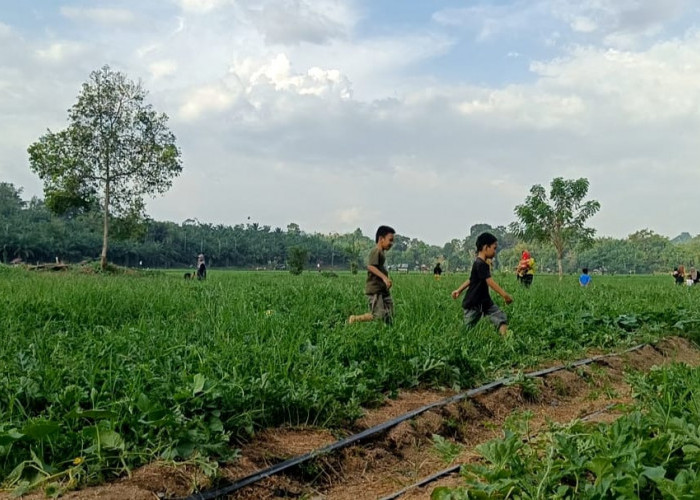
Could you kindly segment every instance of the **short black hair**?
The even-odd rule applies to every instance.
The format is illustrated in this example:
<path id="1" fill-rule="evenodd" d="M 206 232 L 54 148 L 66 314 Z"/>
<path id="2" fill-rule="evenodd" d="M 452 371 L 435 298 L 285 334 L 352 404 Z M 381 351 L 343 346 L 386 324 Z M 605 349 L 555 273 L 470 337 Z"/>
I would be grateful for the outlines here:
<path id="1" fill-rule="evenodd" d="M 485 232 L 480 234 L 477 238 L 476 243 L 476 251 L 478 252 L 482 250 L 484 246 L 490 246 L 497 242 L 497 238 L 492 234 L 488 232 Z"/>
<path id="2" fill-rule="evenodd" d="M 588 269 L 589 268 L 586 267 L 582 268 L 583 275 L 584 274 L 588 274 Z"/>
<path id="3" fill-rule="evenodd" d="M 392 227 L 384 225 L 380 225 L 376 232 L 375 239 L 375 243 L 377 243 L 381 237 L 384 237 L 389 234 L 395 234 L 396 232 Z"/>

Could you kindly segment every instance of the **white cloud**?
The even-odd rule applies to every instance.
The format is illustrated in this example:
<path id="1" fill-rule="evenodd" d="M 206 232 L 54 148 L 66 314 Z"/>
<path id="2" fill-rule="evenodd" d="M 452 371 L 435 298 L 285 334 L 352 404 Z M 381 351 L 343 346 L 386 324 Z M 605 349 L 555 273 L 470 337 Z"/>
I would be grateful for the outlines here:
<path id="1" fill-rule="evenodd" d="M 461 8 L 447 8 L 434 13 L 433 20 L 444 26 L 467 28 L 476 34 L 476 40 L 481 41 L 539 33 L 545 30 L 561 31 L 558 36 L 568 36 L 574 42 L 578 36 L 585 36 L 589 42 L 617 48 L 631 48 L 660 34 L 665 24 L 679 18 L 691 3 L 687 0 L 517 0 L 508 3 L 486 4 Z M 546 37 L 544 42 L 551 45 L 554 39 Z M 562 30 L 561 22 L 570 32 Z"/>
<path id="2" fill-rule="evenodd" d="M 655 0 L 549 0 L 552 14 L 557 18 L 569 24 L 574 31 L 585 33 L 596 32 L 603 36 L 601 40 L 606 46 L 623 47 L 633 47 L 638 41 L 658 34 L 662 28 L 664 24 L 678 17 L 688 4 L 688 0 L 666 0 L 662 2 Z"/>
<path id="3" fill-rule="evenodd" d="M 571 27 L 574 31 L 584 33 L 590 33 L 595 31 L 598 29 L 598 25 L 592 20 L 586 17 L 581 16 L 577 16 L 571 19 Z"/>
<path id="4" fill-rule="evenodd" d="M 12 33 L 12 28 L 8 25 L 1 22 L 0 23 L 0 37 L 4 37 L 2 38 L 9 37 Z"/>
<path id="5" fill-rule="evenodd" d="M 312 67 L 304 74 L 292 74 L 290 60 L 283 54 L 278 54 L 275 58 L 256 67 L 254 62 L 246 60 L 232 68 L 231 72 L 244 82 L 247 93 L 251 93 L 255 85 L 271 85 L 276 90 L 291 90 L 303 95 L 329 96 L 334 95 L 344 99 L 351 98 L 350 81 L 337 70 L 325 70 L 318 67 Z"/>
<path id="6" fill-rule="evenodd" d="M 66 18 L 77 21 L 85 21 L 96 22 L 106 24 L 125 24 L 134 21 L 135 18 L 134 13 L 127 9 L 103 8 L 89 8 L 67 7 L 65 6 L 60 9 L 61 14 Z"/>
<path id="7" fill-rule="evenodd" d="M 563 89 L 575 92 L 601 113 L 607 115 L 609 110 L 617 110 L 625 121 L 657 123 L 661 120 L 676 119 L 699 114 L 700 90 L 696 83 L 700 77 L 700 35 L 696 34 L 682 40 L 657 43 L 645 52 L 621 51 L 610 49 L 580 48 L 573 51 L 569 58 L 533 64 L 532 69 L 541 77 L 540 86 L 558 94 Z"/>
<path id="8" fill-rule="evenodd" d="M 350 99 L 352 93 L 350 81 L 337 70 L 326 70 L 316 67 L 310 68 L 304 73 L 294 73 L 287 57 L 282 53 L 266 61 L 258 61 L 247 59 L 234 63 L 226 76 L 218 83 L 204 85 L 189 91 L 183 95 L 184 102 L 180 107 L 179 117 L 185 121 L 194 120 L 204 116 L 208 112 L 217 112 L 230 111 L 235 105 L 238 118 L 257 120 L 272 115 L 279 119 L 296 106 L 295 99 L 303 99 L 308 96 L 320 99 Z"/>
<path id="9" fill-rule="evenodd" d="M 230 109 L 236 100 L 239 93 L 235 90 L 222 83 L 203 86 L 192 90 L 186 93 L 184 97 L 184 101 L 179 110 L 179 117 L 186 121 L 198 119 L 209 113 L 219 113 Z"/>
<path id="10" fill-rule="evenodd" d="M 160 78 L 164 77 L 171 76 L 177 72 L 178 66 L 177 62 L 171 59 L 161 60 L 153 62 L 149 66 L 150 72 L 153 78 Z"/>
<path id="11" fill-rule="evenodd" d="M 337 38 L 345 38 L 349 36 L 358 18 L 352 7 L 346 3 L 335 0 L 276 0 L 262 2 L 262 7 L 251 6 L 248 11 L 248 15 L 264 36 L 266 41 L 270 44 L 296 44 L 303 42 L 322 44 Z"/>
<path id="12" fill-rule="evenodd" d="M 179 4 L 182 10 L 188 13 L 201 14 L 205 14 L 231 4 L 233 0 L 179 0 Z"/>
<path id="13" fill-rule="evenodd" d="M 433 190 L 443 186 L 439 173 L 429 168 L 422 168 L 410 159 L 399 159 L 398 164 L 394 166 L 392 184 L 401 186 L 413 190 L 417 190 L 423 192 L 426 190 Z"/>
<path id="14" fill-rule="evenodd" d="M 350 227 L 360 225 L 367 220 L 367 216 L 363 208 L 357 207 L 350 207 L 337 210 L 335 213 L 335 219 L 339 222 L 339 226 Z"/>
<path id="15" fill-rule="evenodd" d="M 85 52 L 86 46 L 80 43 L 65 41 L 51 43 L 48 47 L 36 49 L 35 53 L 38 58 L 43 61 L 53 63 L 65 63 L 67 60 L 76 58 Z"/>
<path id="16" fill-rule="evenodd" d="M 432 17 L 435 22 L 445 26 L 469 28 L 477 32 L 476 40 L 483 42 L 504 35 L 529 30 L 541 24 L 541 19 L 547 17 L 548 10 L 542 1 L 518 1 L 510 4 L 494 5 L 485 4 L 471 7 L 457 8 L 448 8 L 435 12 Z"/>

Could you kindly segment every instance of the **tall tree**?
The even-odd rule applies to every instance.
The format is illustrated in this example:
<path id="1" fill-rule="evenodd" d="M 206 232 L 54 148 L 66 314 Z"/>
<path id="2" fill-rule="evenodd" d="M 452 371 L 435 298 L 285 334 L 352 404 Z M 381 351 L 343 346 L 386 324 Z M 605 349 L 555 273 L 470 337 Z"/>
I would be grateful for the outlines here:
<path id="1" fill-rule="evenodd" d="M 559 177 L 551 181 L 551 189 L 548 197 L 544 187 L 540 185 L 534 185 L 524 203 L 515 207 L 515 213 L 518 220 L 512 224 L 512 231 L 527 241 L 534 241 L 550 243 L 554 246 L 557 254 L 558 273 L 561 279 L 563 272 L 562 262 L 565 250 L 572 245 L 591 243 L 595 232 L 594 228 L 585 227 L 585 222 L 600 209 L 600 202 L 593 200 L 583 201 L 589 190 L 589 181 L 584 178 L 567 180 Z"/>
<path id="2" fill-rule="evenodd" d="M 110 221 L 111 217 L 131 219 L 144 215 L 144 195 L 162 194 L 171 187 L 173 178 L 181 172 L 180 152 L 175 144 L 175 137 L 167 127 L 168 115 L 157 113 L 145 100 L 147 93 L 140 84 L 130 80 L 123 74 L 105 67 L 91 73 L 88 81 L 82 85 L 77 101 L 68 112 L 69 127 L 57 133 L 49 131 L 28 148 L 30 167 L 43 181 L 47 207 L 58 214 L 77 207 L 88 209 L 98 203 L 102 211 L 103 225 L 103 240 L 101 256 L 101 267 L 106 268 Z"/>

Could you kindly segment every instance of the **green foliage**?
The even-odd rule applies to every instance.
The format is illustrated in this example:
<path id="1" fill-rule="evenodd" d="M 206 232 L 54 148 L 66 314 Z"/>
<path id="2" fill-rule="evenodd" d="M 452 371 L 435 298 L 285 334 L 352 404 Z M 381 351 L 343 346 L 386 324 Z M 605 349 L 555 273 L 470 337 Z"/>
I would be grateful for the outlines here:
<path id="1" fill-rule="evenodd" d="M 137 206 L 134 213 L 110 218 L 110 232 L 114 237 L 110 245 L 110 261 L 122 266 L 163 267 L 192 267 L 199 252 L 205 253 L 209 267 L 245 267 L 275 269 L 285 264 L 289 247 L 302 245 L 308 249 L 310 261 L 321 262 L 324 268 L 349 269 L 352 257 L 356 270 L 374 244 L 371 239 L 356 231 L 348 234 L 311 234 L 303 231 L 294 223 L 285 231 L 256 223 L 227 226 L 193 222 L 180 224 L 143 219 L 141 210 Z M 21 189 L 6 183 L 0 190 L 0 247 L 3 262 L 7 263 L 16 257 L 35 262 L 52 262 L 57 255 L 61 260 L 73 263 L 96 258 L 102 247 L 102 219 L 94 206 L 70 209 L 62 216 L 53 215 L 40 199 L 21 200 Z M 581 267 L 612 274 L 668 272 L 680 264 L 700 267 L 700 236 L 676 245 L 663 236 L 643 229 L 625 239 L 597 238 L 589 248 L 571 247 L 567 252 L 562 263 L 565 272 L 580 273 Z M 474 241 L 480 230 L 490 230 L 499 238 L 499 251 L 495 264 L 496 269 L 512 271 L 518 263 L 522 250 L 527 248 L 536 258 L 538 273 L 557 270 L 557 255 L 555 250 L 549 243 L 523 243 L 503 227 L 475 224 L 466 239 L 454 239 L 441 247 L 426 244 L 417 239 L 396 235 L 395 246 L 386 254 L 388 266 L 406 263 L 412 268 L 423 263 L 430 269 L 441 258 L 445 271 L 469 270 L 474 254 Z M 351 257 L 342 250 L 354 241 L 357 250 Z"/>
<path id="2" fill-rule="evenodd" d="M 700 369 L 678 364 L 654 369 L 648 374 L 635 376 L 633 381 L 637 402 L 633 411 L 610 424 L 587 424 L 579 421 L 565 425 L 552 425 L 550 431 L 533 440 L 523 440 L 521 434 L 507 430 L 503 438 L 491 441 L 477 448 L 486 461 L 486 465 L 467 465 L 463 470 L 468 483 L 466 487 L 454 489 L 442 488 L 434 490 L 432 498 L 448 499 L 469 498 L 516 498 L 529 499 L 552 498 L 590 499 L 607 498 L 697 498 L 700 494 L 700 477 L 696 468 L 700 454 Z"/>
<path id="3" fill-rule="evenodd" d="M 358 271 L 361 253 L 363 249 L 362 241 L 364 240 L 360 229 L 357 229 L 351 236 L 344 249 L 345 253 L 347 256 L 350 268 L 352 274 L 356 274 Z"/>
<path id="4" fill-rule="evenodd" d="M 287 263 L 291 274 L 296 275 L 300 275 L 303 271 L 308 261 L 309 253 L 307 249 L 303 247 L 299 246 L 294 246 L 289 249 L 289 253 Z"/>
<path id="5" fill-rule="evenodd" d="M 524 203 L 515 207 L 515 213 L 518 220 L 512 224 L 513 232 L 527 241 L 535 241 L 543 243 L 551 243 L 557 252 L 559 275 L 563 273 L 562 260 L 566 249 L 575 244 L 590 244 L 595 233 L 594 229 L 585 226 L 586 221 L 600 209 L 600 203 L 594 200 L 583 202 L 588 192 L 589 184 L 588 179 L 566 180 L 559 177 L 552 181 L 549 196 L 541 185 L 534 185 Z"/>
<path id="6" fill-rule="evenodd" d="M 146 274 L 35 273 L 0 266 L 0 329 L 3 333 L 0 367 L 0 479 L 15 486 L 32 484 L 38 468 L 49 477 L 63 472 L 61 484 L 68 481 L 70 468 L 78 466 L 79 482 L 104 480 L 157 458 L 181 461 L 204 460 L 224 462 L 236 457 L 235 444 L 263 427 L 287 424 L 343 426 L 361 415 L 363 405 L 374 405 L 399 388 L 422 386 L 469 387 L 516 369 L 523 370 L 546 359 L 578 359 L 586 348 L 607 349 L 672 332 L 693 336 L 700 334 L 700 297 L 693 288 L 672 286 L 665 277 L 600 277 L 595 288 L 581 292 L 575 278 L 561 282 L 550 276 L 539 276 L 529 291 L 517 288 L 514 276 L 496 275 L 497 281 L 514 295 L 515 302 L 506 308 L 514 335 L 507 348 L 487 320 L 466 333 L 459 305 L 448 296 L 465 278 L 461 275 L 445 275 L 439 283 L 422 274 L 394 275 L 392 294 L 398 307 L 392 334 L 382 334 L 374 323 L 345 325 L 348 313 L 365 310 L 364 277 L 341 272 L 332 280 L 311 272 L 293 278 L 285 273 L 215 272 L 204 282 L 184 281 L 181 272 Z"/>
<path id="7" fill-rule="evenodd" d="M 508 385 L 519 387 L 519 388 L 524 399 L 528 401 L 534 402 L 538 401 L 541 391 L 537 380 L 530 377 L 526 377 L 523 372 L 519 372 L 516 376 L 512 378 Z"/>
<path id="8" fill-rule="evenodd" d="M 462 452 L 463 446 L 448 440 L 441 436 L 433 433 L 432 440 L 434 449 L 443 461 L 448 464 L 452 463 L 459 455 Z"/>
<path id="9" fill-rule="evenodd" d="M 110 216 L 127 219 L 143 217 L 144 197 L 166 192 L 172 186 L 172 181 L 182 170 L 179 151 L 175 144 L 175 137 L 167 127 L 168 116 L 155 112 L 150 104 L 145 103 L 146 92 L 139 83 L 134 83 L 121 73 L 105 67 L 91 73 L 88 82 L 84 83 L 76 103 L 69 109 L 69 127 L 57 133 L 49 131 L 28 148 L 30 167 L 43 181 L 47 207 L 55 213 L 63 214 L 72 209 L 83 211 L 99 204 L 103 213 L 103 230 L 102 267 L 106 266 Z"/>

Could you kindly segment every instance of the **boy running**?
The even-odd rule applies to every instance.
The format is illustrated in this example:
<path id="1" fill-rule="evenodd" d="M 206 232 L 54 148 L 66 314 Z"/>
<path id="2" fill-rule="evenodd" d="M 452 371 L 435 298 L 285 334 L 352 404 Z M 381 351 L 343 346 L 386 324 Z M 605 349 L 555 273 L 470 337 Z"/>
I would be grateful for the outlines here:
<path id="1" fill-rule="evenodd" d="M 489 288 L 501 295 L 507 304 L 513 303 L 513 298 L 506 292 L 493 280 L 487 260 L 494 258 L 498 245 L 496 237 L 490 233 L 486 232 L 479 235 L 476 241 L 477 256 L 472 267 L 470 278 L 451 294 L 453 299 L 457 299 L 462 292 L 468 288 L 462 303 L 465 323 L 468 328 L 474 327 L 483 316 L 488 316 L 501 335 L 505 335 L 507 331 L 508 320 L 504 312 L 495 305 L 490 297 Z"/>
<path id="2" fill-rule="evenodd" d="M 392 283 L 388 276 L 388 271 L 385 265 L 385 252 L 393 246 L 395 230 L 388 226 L 380 226 L 377 230 L 375 237 L 376 246 L 371 251 L 368 258 L 367 273 L 365 292 L 368 298 L 370 312 L 362 315 L 351 315 L 348 319 L 349 324 L 360 321 L 371 321 L 375 319 L 382 319 L 385 323 L 391 325 L 393 318 L 393 302 L 390 291 Z"/>

